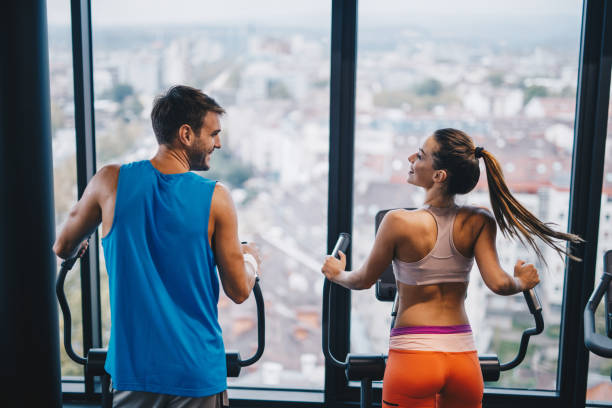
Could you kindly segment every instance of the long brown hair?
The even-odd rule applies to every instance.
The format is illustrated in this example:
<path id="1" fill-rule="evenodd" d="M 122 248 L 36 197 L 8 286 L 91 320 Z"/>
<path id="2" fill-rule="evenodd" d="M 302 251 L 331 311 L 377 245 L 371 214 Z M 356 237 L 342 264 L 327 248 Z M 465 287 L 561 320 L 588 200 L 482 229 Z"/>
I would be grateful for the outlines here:
<path id="1" fill-rule="evenodd" d="M 533 248 L 539 259 L 546 263 L 540 248 L 536 244 L 535 236 L 539 238 L 546 244 L 552 248 L 561 256 L 566 255 L 577 262 L 582 260 L 571 254 L 569 250 L 563 247 L 559 241 L 566 241 L 574 243 L 585 242 L 578 235 L 556 231 L 550 227 L 555 224 L 542 222 L 529 211 L 511 194 L 505 181 L 501 167 L 496 158 L 488 151 L 481 147 L 475 147 L 471 138 L 463 132 L 455 129 L 448 128 L 434 131 L 434 137 L 438 145 L 438 150 L 433 153 L 434 168 L 438 170 L 443 169 L 447 170 L 446 191 L 448 195 L 465 194 L 472 190 L 477 184 L 480 174 L 478 158 L 482 157 L 485 165 L 491 204 L 494 216 L 498 225 L 504 236 L 518 239 L 522 244 L 526 244 Z"/>

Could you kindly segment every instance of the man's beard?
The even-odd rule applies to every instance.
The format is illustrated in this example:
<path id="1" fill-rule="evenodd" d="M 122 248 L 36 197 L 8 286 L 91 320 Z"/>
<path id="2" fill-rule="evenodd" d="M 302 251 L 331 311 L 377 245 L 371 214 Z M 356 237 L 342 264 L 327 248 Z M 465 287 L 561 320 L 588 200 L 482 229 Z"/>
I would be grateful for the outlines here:
<path id="1" fill-rule="evenodd" d="M 189 152 L 188 159 L 189 157 L 190 170 L 199 171 L 206 171 L 210 169 L 210 167 L 207 163 L 207 157 L 213 153 L 211 152 L 194 151 L 196 150 Z"/>

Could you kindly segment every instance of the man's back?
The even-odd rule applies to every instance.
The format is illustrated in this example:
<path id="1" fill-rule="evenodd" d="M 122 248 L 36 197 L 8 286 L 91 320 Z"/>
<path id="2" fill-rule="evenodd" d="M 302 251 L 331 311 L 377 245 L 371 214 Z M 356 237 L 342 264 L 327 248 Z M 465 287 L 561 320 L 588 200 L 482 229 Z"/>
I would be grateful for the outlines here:
<path id="1" fill-rule="evenodd" d="M 112 329 L 106 368 L 113 380 L 115 402 L 121 401 L 119 407 L 131 400 L 137 406 L 151 406 L 151 398 L 180 398 L 181 403 L 219 404 L 219 392 L 226 388 L 226 366 L 221 332 L 217 319 L 217 306 L 220 278 L 224 292 L 235 303 L 245 302 L 254 286 L 261 261 L 255 244 L 240 244 L 237 215 L 229 190 L 222 185 L 195 175 L 189 170 L 209 170 L 213 152 L 221 147 L 219 116 L 225 112 L 214 100 L 197 89 L 178 84 L 156 98 L 151 113 L 153 130 L 159 146 L 153 159 L 124 166 L 108 165 L 100 169 L 89 182 L 82 196 L 72 209 L 53 247 L 56 254 L 64 260 L 86 251 L 88 237 L 102 224 L 103 243 L 110 285 Z"/>
<path id="2" fill-rule="evenodd" d="M 106 369 L 112 376 L 114 388 L 198 397 L 218 393 L 226 388 L 225 373 L 225 356 L 220 327 L 217 320 L 217 307 L 219 284 L 215 269 L 215 260 L 208 238 L 209 215 L 215 183 L 190 172 L 175 174 L 164 174 L 155 169 L 149 160 L 123 165 L 119 172 L 112 225 L 102 241 L 109 278 L 112 327 Z"/>

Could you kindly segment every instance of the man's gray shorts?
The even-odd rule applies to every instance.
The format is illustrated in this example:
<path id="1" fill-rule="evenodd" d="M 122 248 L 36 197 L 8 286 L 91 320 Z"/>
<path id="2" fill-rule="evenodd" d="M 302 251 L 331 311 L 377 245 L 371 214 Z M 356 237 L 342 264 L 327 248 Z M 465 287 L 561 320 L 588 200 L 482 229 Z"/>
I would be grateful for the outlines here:
<path id="1" fill-rule="evenodd" d="M 196 398 L 192 397 L 186 397 L 138 391 L 120 391 L 112 388 L 113 400 L 112 408 L 194 408 L 219 408 L 228 407 L 229 405 L 226 391 L 209 396 Z"/>

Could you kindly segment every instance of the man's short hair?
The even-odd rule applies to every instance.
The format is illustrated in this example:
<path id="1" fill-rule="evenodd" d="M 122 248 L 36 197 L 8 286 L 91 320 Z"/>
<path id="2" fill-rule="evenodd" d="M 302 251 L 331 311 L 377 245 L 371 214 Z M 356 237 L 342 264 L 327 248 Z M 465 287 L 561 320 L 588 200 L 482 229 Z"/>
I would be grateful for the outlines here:
<path id="1" fill-rule="evenodd" d="M 187 124 L 197 133 L 203 125 L 204 118 L 207 112 L 213 112 L 219 114 L 225 113 L 225 111 L 216 101 L 205 94 L 201 90 L 182 85 L 172 86 L 165 94 L 159 96 L 155 98 L 151 114 L 152 126 L 157 140 L 159 144 L 171 145 L 174 141 L 178 134 L 178 130 L 182 125 Z"/>

